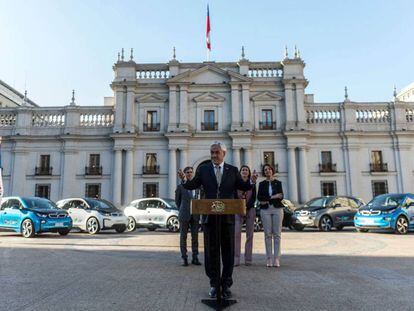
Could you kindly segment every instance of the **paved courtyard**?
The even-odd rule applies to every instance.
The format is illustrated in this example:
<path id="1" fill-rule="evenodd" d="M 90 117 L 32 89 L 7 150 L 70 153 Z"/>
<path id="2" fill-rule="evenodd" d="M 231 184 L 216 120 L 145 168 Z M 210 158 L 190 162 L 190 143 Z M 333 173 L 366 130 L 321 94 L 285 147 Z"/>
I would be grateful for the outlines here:
<path id="1" fill-rule="evenodd" d="M 33 239 L 25 239 L 11 232 L 0 232 L 0 309 L 9 311 L 18 310 L 208 310 L 199 300 L 207 296 L 208 284 L 203 267 L 190 266 L 186 268 L 182 267 L 178 250 L 178 234 L 161 231 L 151 232 L 140 230 L 130 234 L 119 234 L 108 232 L 93 236 L 82 233 L 73 233 L 66 237 L 53 234 L 45 234 Z M 233 293 L 239 303 L 228 310 L 414 310 L 414 233 L 402 236 L 386 233 L 374 233 L 362 234 L 349 230 L 338 232 L 322 233 L 315 231 L 295 232 L 287 230 L 283 232 L 283 249 L 282 268 L 265 268 L 263 233 L 256 233 L 254 243 L 254 265 L 235 267 Z"/>

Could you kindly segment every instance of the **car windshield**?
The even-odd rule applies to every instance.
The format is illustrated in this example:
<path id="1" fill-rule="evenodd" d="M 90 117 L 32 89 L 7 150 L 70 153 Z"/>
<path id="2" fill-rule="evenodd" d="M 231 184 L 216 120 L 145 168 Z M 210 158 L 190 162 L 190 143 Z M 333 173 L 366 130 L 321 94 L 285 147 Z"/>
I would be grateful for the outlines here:
<path id="1" fill-rule="evenodd" d="M 397 194 L 392 195 L 386 194 L 384 195 L 380 195 L 376 197 L 367 204 L 367 206 L 386 207 L 391 207 L 395 206 L 396 207 L 402 204 L 405 198 L 405 195 Z"/>
<path id="2" fill-rule="evenodd" d="M 332 197 L 319 197 L 321 198 L 316 198 L 311 200 L 304 205 L 304 207 L 325 207 L 329 205 L 330 203 L 334 198 Z"/>
<path id="3" fill-rule="evenodd" d="M 85 201 L 89 204 L 90 208 L 95 209 L 116 209 L 116 208 L 113 204 L 108 201 L 104 200 L 90 199 L 85 199 Z"/>
<path id="4" fill-rule="evenodd" d="M 39 198 L 22 198 L 23 201 L 27 207 L 27 208 L 32 209 L 40 210 L 51 209 L 57 209 L 57 206 L 51 201 L 47 199 Z"/>
<path id="5" fill-rule="evenodd" d="M 162 199 L 168 204 L 169 208 L 176 209 L 177 209 L 177 207 L 175 201 L 176 200 L 170 199 Z"/>

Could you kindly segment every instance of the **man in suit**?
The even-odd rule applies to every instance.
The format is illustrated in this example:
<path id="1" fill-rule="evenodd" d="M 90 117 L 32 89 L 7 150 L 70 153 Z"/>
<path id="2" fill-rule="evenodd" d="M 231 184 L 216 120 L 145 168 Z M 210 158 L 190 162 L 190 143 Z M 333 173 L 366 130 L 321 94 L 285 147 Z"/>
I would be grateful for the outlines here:
<path id="1" fill-rule="evenodd" d="M 221 291 L 223 298 L 231 298 L 231 293 L 230 288 L 233 282 L 232 277 L 234 262 L 234 215 L 203 215 L 202 219 L 204 236 L 205 254 L 205 267 L 206 273 L 210 280 L 211 287 L 209 292 L 210 298 L 215 298 L 217 294 L 217 283 L 220 283 L 222 289 Z M 251 189 L 256 181 L 257 175 L 255 170 L 250 181 L 243 181 L 237 168 L 224 162 L 224 158 L 227 150 L 225 144 L 218 142 L 214 142 L 210 148 L 211 162 L 200 166 L 192 180 L 188 180 L 185 175 L 181 170 L 178 173 L 183 182 L 183 188 L 191 190 L 203 187 L 206 199 L 232 199 L 237 198 L 236 194 L 238 190 L 246 191 Z M 220 277 L 219 264 L 219 248 L 221 249 L 223 268 Z M 217 245 L 217 233 L 218 229 L 217 224 L 220 226 L 221 234 L 221 242 Z"/>
<path id="2" fill-rule="evenodd" d="M 187 235 L 189 227 L 191 231 L 192 253 L 192 264 L 197 265 L 201 265 L 198 258 L 198 236 L 200 216 L 198 215 L 191 215 L 190 211 L 190 207 L 191 199 L 196 199 L 198 196 L 198 190 L 188 190 L 184 188 L 182 184 L 179 184 L 175 192 L 175 200 L 176 204 L 179 209 L 180 235 L 180 246 L 181 256 L 183 260 L 183 266 L 188 266 L 187 245 Z M 187 180 L 191 180 L 193 177 L 193 167 L 187 167 L 183 170 Z"/>

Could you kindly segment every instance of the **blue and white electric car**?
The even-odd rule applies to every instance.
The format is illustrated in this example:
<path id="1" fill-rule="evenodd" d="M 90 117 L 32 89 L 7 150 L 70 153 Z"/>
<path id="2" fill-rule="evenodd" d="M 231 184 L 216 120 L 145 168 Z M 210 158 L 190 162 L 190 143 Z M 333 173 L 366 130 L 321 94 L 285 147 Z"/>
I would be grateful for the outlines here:
<path id="1" fill-rule="evenodd" d="M 394 230 L 395 233 L 400 234 L 406 234 L 410 230 L 414 230 L 414 194 L 408 193 L 403 194 L 385 194 L 377 196 L 364 206 L 360 208 L 354 218 L 354 224 L 358 232 L 366 232 L 371 229 L 373 230 L 384 229 Z"/>
<path id="2" fill-rule="evenodd" d="M 0 207 L 0 228 L 7 229 L 21 233 L 24 237 L 29 238 L 33 237 L 37 234 L 44 232 L 56 232 L 62 235 L 67 235 L 70 231 L 72 227 L 72 221 L 67 212 L 59 209 L 57 207 L 53 202 L 47 199 L 35 197 L 3 197 Z"/>

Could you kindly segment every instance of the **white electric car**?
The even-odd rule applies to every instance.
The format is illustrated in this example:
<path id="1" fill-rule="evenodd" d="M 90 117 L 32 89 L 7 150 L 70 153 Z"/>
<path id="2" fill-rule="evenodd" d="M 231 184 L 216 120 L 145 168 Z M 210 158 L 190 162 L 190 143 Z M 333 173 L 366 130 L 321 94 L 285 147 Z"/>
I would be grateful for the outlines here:
<path id="1" fill-rule="evenodd" d="M 133 231 L 137 228 L 142 227 L 146 228 L 152 232 L 158 228 L 166 228 L 170 231 L 175 232 L 179 231 L 178 208 L 177 208 L 174 200 L 162 198 L 145 198 L 132 201 L 124 210 L 124 214 L 128 217 L 128 224 L 127 231 Z"/>
<path id="2" fill-rule="evenodd" d="M 60 200 L 55 204 L 60 208 L 66 210 L 71 218 L 72 218 L 73 226 L 85 231 L 91 234 L 95 234 L 102 230 L 115 229 L 119 234 L 126 230 L 128 223 L 128 218 L 110 202 L 102 199 L 86 198 L 70 198 L 68 199 Z"/>

